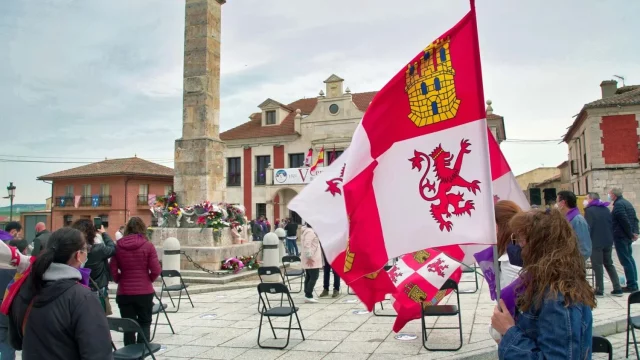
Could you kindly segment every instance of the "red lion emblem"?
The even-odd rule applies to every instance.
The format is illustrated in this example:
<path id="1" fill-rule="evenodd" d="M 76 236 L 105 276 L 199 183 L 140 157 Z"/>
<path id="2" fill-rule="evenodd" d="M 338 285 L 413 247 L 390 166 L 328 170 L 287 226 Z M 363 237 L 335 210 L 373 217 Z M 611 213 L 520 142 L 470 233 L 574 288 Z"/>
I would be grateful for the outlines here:
<path id="1" fill-rule="evenodd" d="M 474 194 L 480 191 L 480 181 L 474 180 L 470 182 L 464 179 L 460 175 L 460 171 L 464 154 L 472 153 L 469 149 L 471 145 L 467 139 L 463 139 L 460 144 L 460 150 L 452 169 L 450 164 L 454 157 L 450 152 L 445 151 L 440 144 L 432 151 L 430 155 L 414 150 L 414 156 L 408 160 L 412 163 L 412 169 L 417 169 L 422 172 L 422 162 L 426 159 L 427 165 L 419 184 L 419 190 L 420 194 L 424 200 L 429 202 L 438 201 L 438 204 L 432 203 L 430 212 L 432 216 L 438 223 L 441 231 L 445 229 L 450 232 L 453 226 L 452 222 L 444 219 L 444 216 L 450 218 L 452 214 L 459 216 L 465 213 L 471 217 L 471 210 L 476 210 L 472 200 L 465 200 L 462 193 L 452 193 L 452 187 L 458 187 L 465 188 Z M 431 162 L 433 159 L 433 167 L 436 177 L 439 181 L 437 191 L 436 190 L 436 182 L 431 182 L 427 177 L 431 168 Z M 427 192 L 435 192 L 434 196 L 427 196 Z M 453 206 L 453 212 L 448 211 L 450 206 Z"/>
<path id="2" fill-rule="evenodd" d="M 336 194 L 342 195 L 342 191 L 340 187 L 337 185 L 341 185 L 343 181 L 344 174 L 346 166 L 346 162 L 342 168 L 339 177 L 334 178 L 327 181 L 325 182 L 328 186 L 325 192 L 329 192 L 334 198 Z"/>
<path id="3" fill-rule="evenodd" d="M 448 266 L 450 265 L 443 265 L 444 260 L 440 259 L 437 259 L 439 260 L 430 263 L 427 268 L 429 272 L 433 272 L 437 273 L 438 276 L 443 277 L 445 276 L 444 270 L 450 267 Z"/>

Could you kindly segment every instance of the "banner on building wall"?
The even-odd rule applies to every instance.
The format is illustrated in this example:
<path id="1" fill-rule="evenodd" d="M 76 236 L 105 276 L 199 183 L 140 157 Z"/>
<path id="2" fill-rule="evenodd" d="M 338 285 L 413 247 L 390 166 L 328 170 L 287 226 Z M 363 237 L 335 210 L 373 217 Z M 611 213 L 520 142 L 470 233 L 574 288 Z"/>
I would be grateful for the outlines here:
<path id="1" fill-rule="evenodd" d="M 311 168 L 296 168 L 274 169 L 274 185 L 299 184 L 308 184 L 323 171 L 324 167 L 318 167 L 312 171 Z"/>

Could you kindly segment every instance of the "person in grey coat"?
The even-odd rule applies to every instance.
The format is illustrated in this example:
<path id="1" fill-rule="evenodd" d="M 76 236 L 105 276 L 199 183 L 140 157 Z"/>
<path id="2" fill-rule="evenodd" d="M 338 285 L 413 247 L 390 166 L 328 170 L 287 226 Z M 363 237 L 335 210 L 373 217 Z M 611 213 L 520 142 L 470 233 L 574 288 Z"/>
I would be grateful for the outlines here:
<path id="1" fill-rule="evenodd" d="M 620 284 L 618 275 L 612 259 L 613 237 L 611 212 L 608 208 L 610 203 L 601 201 L 598 193 L 593 192 L 588 194 L 584 202 L 585 218 L 589 226 L 592 247 L 591 262 L 593 271 L 595 275 L 596 286 L 595 293 L 597 297 L 604 297 L 603 265 L 607 272 L 611 281 L 613 288 L 611 295 L 616 296 L 623 296 L 623 292 Z"/>

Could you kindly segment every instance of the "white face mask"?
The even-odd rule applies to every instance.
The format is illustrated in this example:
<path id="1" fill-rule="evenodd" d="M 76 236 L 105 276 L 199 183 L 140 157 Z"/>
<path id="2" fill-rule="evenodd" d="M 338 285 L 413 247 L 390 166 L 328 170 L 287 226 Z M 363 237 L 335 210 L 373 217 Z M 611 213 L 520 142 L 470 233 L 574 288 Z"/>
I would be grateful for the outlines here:
<path id="1" fill-rule="evenodd" d="M 583 203 L 584 207 L 587 207 L 589 203 L 589 201 L 588 200 L 584 200 Z"/>

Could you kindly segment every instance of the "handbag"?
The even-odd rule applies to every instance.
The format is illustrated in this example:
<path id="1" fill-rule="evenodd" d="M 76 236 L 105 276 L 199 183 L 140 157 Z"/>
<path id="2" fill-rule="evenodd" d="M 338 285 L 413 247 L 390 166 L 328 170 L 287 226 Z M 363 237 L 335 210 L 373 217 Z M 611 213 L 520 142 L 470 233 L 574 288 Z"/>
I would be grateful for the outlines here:
<path id="1" fill-rule="evenodd" d="M 109 299 L 108 293 L 103 293 L 102 290 L 93 279 L 89 278 L 89 279 L 95 288 L 98 289 L 98 295 L 106 315 L 108 316 L 113 314 L 111 305 Z"/>

